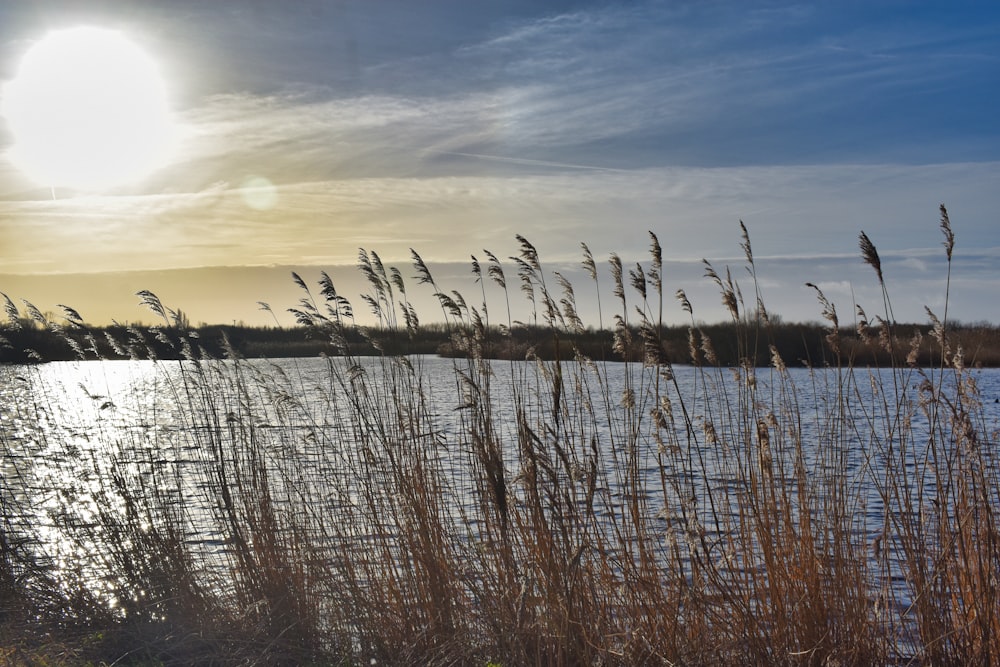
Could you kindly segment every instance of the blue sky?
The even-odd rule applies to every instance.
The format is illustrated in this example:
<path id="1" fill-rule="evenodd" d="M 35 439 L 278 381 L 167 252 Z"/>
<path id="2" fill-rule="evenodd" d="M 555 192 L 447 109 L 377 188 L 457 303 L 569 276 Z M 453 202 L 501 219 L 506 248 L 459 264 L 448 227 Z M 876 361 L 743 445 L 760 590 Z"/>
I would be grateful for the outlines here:
<path id="1" fill-rule="evenodd" d="M 805 281 L 821 284 L 849 321 L 856 300 L 871 311 L 881 304 L 871 272 L 858 259 L 857 234 L 866 230 L 883 256 L 898 319 L 923 320 L 923 306 L 943 309 L 944 279 L 937 205 L 947 204 L 957 236 L 951 314 L 962 319 L 999 321 L 1000 103 L 1000 4 L 983 2 L 465 2 L 455 1 L 217 2 L 0 2 L 0 80 L 14 76 L 20 55 L 47 30 L 85 23 L 119 29 L 143 46 L 162 67 L 181 136 L 172 162 L 140 183 L 100 193 L 51 192 L 28 183 L 11 164 L 0 163 L 0 289 L 36 301 L 43 309 L 71 301 L 88 318 L 136 319 L 135 290 L 153 289 L 200 321 L 260 320 L 256 300 L 294 306 L 291 281 L 247 279 L 324 268 L 342 276 L 363 246 L 405 269 L 411 246 L 432 262 L 463 262 L 486 247 L 502 257 L 515 253 L 517 232 L 531 238 L 549 267 L 572 272 L 584 241 L 600 260 L 617 251 L 627 262 L 646 261 L 647 229 L 657 233 L 665 250 L 668 294 L 681 287 L 694 296 L 696 315 L 711 321 L 724 316 L 699 262 L 706 257 L 743 280 L 738 221 L 750 228 L 766 302 L 787 319 L 818 320 L 820 311 Z M 271 183 L 275 189 L 269 209 L 254 208 L 246 183 Z M 457 289 L 468 289 L 468 271 L 450 270 Z M 205 267 L 215 267 L 210 284 L 196 278 Z M 0 128 L 0 151 L 11 141 Z M 670 302 L 671 320 L 684 315 Z"/>

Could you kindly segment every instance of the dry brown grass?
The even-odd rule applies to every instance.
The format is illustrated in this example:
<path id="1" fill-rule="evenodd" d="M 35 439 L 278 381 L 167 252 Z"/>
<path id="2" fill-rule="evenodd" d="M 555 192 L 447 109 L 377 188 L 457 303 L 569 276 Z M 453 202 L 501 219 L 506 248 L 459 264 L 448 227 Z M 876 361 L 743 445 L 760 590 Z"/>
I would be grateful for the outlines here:
<path id="1" fill-rule="evenodd" d="M 94 484 L 65 504 L 61 532 L 76 545 L 76 568 L 54 561 L 43 540 L 14 520 L 23 510 L 15 477 L 5 476 L 0 571 L 5 661 L 58 664 L 116 660 L 149 664 L 433 664 L 573 665 L 700 664 L 988 664 L 1000 651 L 997 442 L 983 416 L 975 380 L 944 315 L 918 344 L 938 361 L 933 367 L 907 363 L 910 342 L 890 324 L 861 333 L 888 355 L 888 368 L 864 370 L 848 364 L 794 376 L 774 349 L 769 368 L 719 366 L 710 340 L 691 315 L 692 372 L 682 382 L 663 341 L 664 280 L 658 240 L 651 235 L 650 263 L 628 270 L 615 255 L 610 261 L 616 349 L 643 348 L 643 362 L 597 363 L 558 340 L 562 332 L 581 330 L 573 284 L 545 270 L 534 247 L 523 237 L 509 277 L 495 256 L 473 267 L 475 279 L 520 290 L 554 339 L 554 361 L 487 362 L 483 351 L 505 343 L 482 307 L 440 287 L 415 253 L 418 282 L 433 290 L 465 356 L 452 363 L 451 426 L 444 426 L 420 359 L 354 357 L 345 333 L 354 327 L 351 307 L 326 277 L 315 296 L 297 276 L 304 298 L 293 311 L 299 321 L 343 348 L 319 377 L 297 378 L 276 365 L 203 358 L 196 343 L 165 326 L 160 333 L 189 359 L 183 364 L 157 363 L 191 442 L 179 466 L 165 442 L 123 441 L 110 430 L 92 451 Z M 372 290 L 364 299 L 383 328 L 405 335 L 419 326 L 400 273 L 364 251 L 359 262 Z M 709 265 L 746 357 L 770 331 L 763 296 Z M 852 354 L 832 305 L 819 293 L 832 355 L 845 362 Z M 862 252 L 883 288 L 882 320 L 891 324 L 891 304 L 875 246 L 863 235 Z M 53 396 L 41 392 L 12 408 L 20 420 L 38 419 Z M 192 525 L 218 538 L 214 551 L 192 541 Z M 66 449 L 56 430 L 42 431 L 49 453 Z M 111 575 L 97 588 L 88 579 L 88 562 Z M 146 292 L 146 303 L 170 325 L 172 313 Z M 584 264 L 596 284 L 601 273 L 585 245 Z M 12 638 L 31 623 L 47 629 L 27 640 Z M 19 452 L 20 442 L 1 430 L 5 453 Z M 753 278 L 754 260 L 745 227 L 741 243 Z M 942 209 L 949 266 L 954 238 Z M 28 473 L 31 462 L 11 459 L 10 471 Z M 97 513 L 79 522 L 82 501 Z"/>

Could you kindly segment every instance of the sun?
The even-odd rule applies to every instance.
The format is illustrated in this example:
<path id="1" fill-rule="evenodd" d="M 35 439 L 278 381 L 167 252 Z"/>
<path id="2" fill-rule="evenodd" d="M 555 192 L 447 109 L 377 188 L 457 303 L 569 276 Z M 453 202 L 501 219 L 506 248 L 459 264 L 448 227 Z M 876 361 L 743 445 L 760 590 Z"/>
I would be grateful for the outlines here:
<path id="1" fill-rule="evenodd" d="M 80 27 L 50 32 L 26 53 L 14 79 L 4 84 L 0 97 L 0 110 L 14 139 L 7 158 L 32 180 L 40 185 L 85 190 L 101 190 L 139 180 L 166 162 L 174 136 L 165 85 L 155 62 L 138 46 L 118 31 L 93 27 Z"/>

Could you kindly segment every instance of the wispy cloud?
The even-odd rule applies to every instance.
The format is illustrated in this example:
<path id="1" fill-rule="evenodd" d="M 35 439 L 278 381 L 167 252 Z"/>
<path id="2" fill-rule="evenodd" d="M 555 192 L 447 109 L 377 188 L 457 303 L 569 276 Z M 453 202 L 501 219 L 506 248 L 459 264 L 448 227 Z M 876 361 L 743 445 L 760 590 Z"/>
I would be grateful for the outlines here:
<path id="1" fill-rule="evenodd" d="M 671 266 L 694 282 L 700 257 L 739 264 L 738 220 L 749 225 L 767 288 L 786 291 L 792 307 L 804 312 L 815 304 L 804 280 L 825 284 L 832 294 L 869 297 L 870 281 L 856 265 L 858 231 L 868 232 L 894 275 L 933 294 L 940 252 L 937 206 L 944 201 L 952 213 L 966 283 L 975 294 L 992 279 L 989 249 L 1000 247 L 994 212 L 1000 208 L 1000 135 L 996 130 L 993 90 L 999 69 L 995 12 L 975 20 L 929 9 L 903 20 L 884 10 L 816 4 L 681 3 L 645 1 L 633 3 L 574 3 L 503 8 L 394 2 L 386 12 L 376 3 L 303 3 L 309 11 L 232 3 L 186 4 L 181 14 L 145 8 L 165 55 L 173 43 L 182 139 L 174 162 L 143 184 L 97 197 L 54 199 L 0 168 L 0 258 L 6 271 L 21 273 L 216 266 L 351 264 L 359 246 L 376 248 L 388 261 L 407 257 L 411 245 L 430 259 L 453 263 L 486 246 L 502 255 L 515 251 L 514 233 L 527 235 L 551 262 L 574 262 L 579 242 L 636 259 L 645 256 L 648 229 L 658 233 Z M 241 188 L 251 176 L 273 184 L 273 208 L 250 206 Z M 922 297 L 914 288 L 900 302 Z"/>
<path id="2" fill-rule="evenodd" d="M 377 63 L 364 70 L 367 93 L 351 94 L 313 82 L 288 82 L 284 91 L 216 95 L 185 113 L 199 154 L 245 163 L 268 162 L 293 175 L 311 168 L 387 176 L 419 168 L 443 168 L 418 159 L 429 151 L 481 154 L 506 159 L 609 167 L 720 166 L 848 162 L 955 161 L 927 131 L 938 122 L 947 100 L 932 98 L 941 83 L 970 80 L 969 86 L 990 78 L 981 47 L 959 48 L 971 29 L 935 25 L 936 35 L 873 21 L 870 29 L 849 25 L 823 8 L 790 6 L 766 9 L 716 4 L 675 6 L 656 3 L 606 5 L 513 22 L 506 30 L 486 34 L 451 51 L 429 50 L 427 55 Z M 968 101 L 952 113 L 985 118 L 987 107 Z M 914 132 L 924 132 L 923 142 L 913 142 Z"/>
<path id="3" fill-rule="evenodd" d="M 258 210 L 249 205 L 241 190 L 242 180 L 218 181 L 197 192 L 0 203 L 0 236 L 6 240 L 7 270 L 65 271 L 104 266 L 123 268 L 288 263 L 352 262 L 358 246 L 375 246 L 385 257 L 406 257 L 411 245 L 442 261 L 461 259 L 483 247 L 504 247 L 517 232 L 526 235 L 555 262 L 575 256 L 578 241 L 639 257 L 645 252 L 645 230 L 657 231 L 670 260 L 738 257 L 738 220 L 749 225 L 758 256 L 774 259 L 855 256 L 858 231 L 867 231 L 885 258 L 913 269 L 941 250 L 936 216 L 938 203 L 955 201 L 951 216 L 959 237 L 959 248 L 997 246 L 992 214 L 1000 205 L 1000 195 L 990 186 L 1000 178 L 1000 164 L 920 166 L 745 167 L 712 169 L 670 168 L 612 172 L 539 168 L 535 174 L 335 178 L 277 184 L 274 209 Z M 45 254 L 31 239 L 45 238 Z"/>

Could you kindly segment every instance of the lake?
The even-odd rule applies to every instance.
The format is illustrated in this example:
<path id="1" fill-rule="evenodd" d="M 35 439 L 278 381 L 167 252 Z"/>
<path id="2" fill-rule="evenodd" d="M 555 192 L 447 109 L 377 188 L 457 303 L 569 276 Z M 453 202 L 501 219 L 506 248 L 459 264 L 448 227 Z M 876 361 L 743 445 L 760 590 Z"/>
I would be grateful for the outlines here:
<path id="1" fill-rule="evenodd" d="M 523 503 L 533 474 L 566 480 L 566 508 L 584 507 L 619 540 L 636 516 L 659 537 L 662 557 L 702 548 L 724 556 L 729 577 L 760 566 L 726 547 L 757 510 L 750 501 L 763 480 L 779 491 L 793 518 L 807 512 L 821 519 L 836 505 L 854 543 L 871 552 L 871 589 L 891 589 L 894 603 L 905 608 L 914 598 L 902 568 L 905 546 L 890 536 L 902 513 L 920 514 L 933 505 L 943 479 L 932 443 L 950 439 L 956 414 L 945 414 L 948 403 L 929 399 L 937 393 L 962 396 L 980 443 L 976 455 L 996 481 L 1000 370 L 974 370 L 958 376 L 951 370 L 724 369 L 674 368 L 669 372 L 623 363 L 477 362 L 422 356 L 405 358 L 293 359 L 234 361 L 88 361 L 0 367 L 0 439 L 7 533 L 27 542 L 58 571 L 81 573 L 95 592 L 121 587 L 106 557 L 107 525 L 142 503 L 152 523 L 168 515 L 182 530 L 189 553 L 223 587 L 235 546 L 233 517 L 251 516 L 220 492 L 227 484 L 243 494 L 261 492 L 301 518 L 314 545 L 332 559 L 342 558 L 345 543 L 363 555 L 367 543 L 399 530 L 400 522 L 376 496 L 395 493 L 405 466 L 429 466 L 451 536 L 460 542 L 484 539 L 484 496 L 490 488 L 485 442 L 494 443 L 512 505 Z M 901 499 L 896 491 L 902 482 L 914 494 Z"/>

